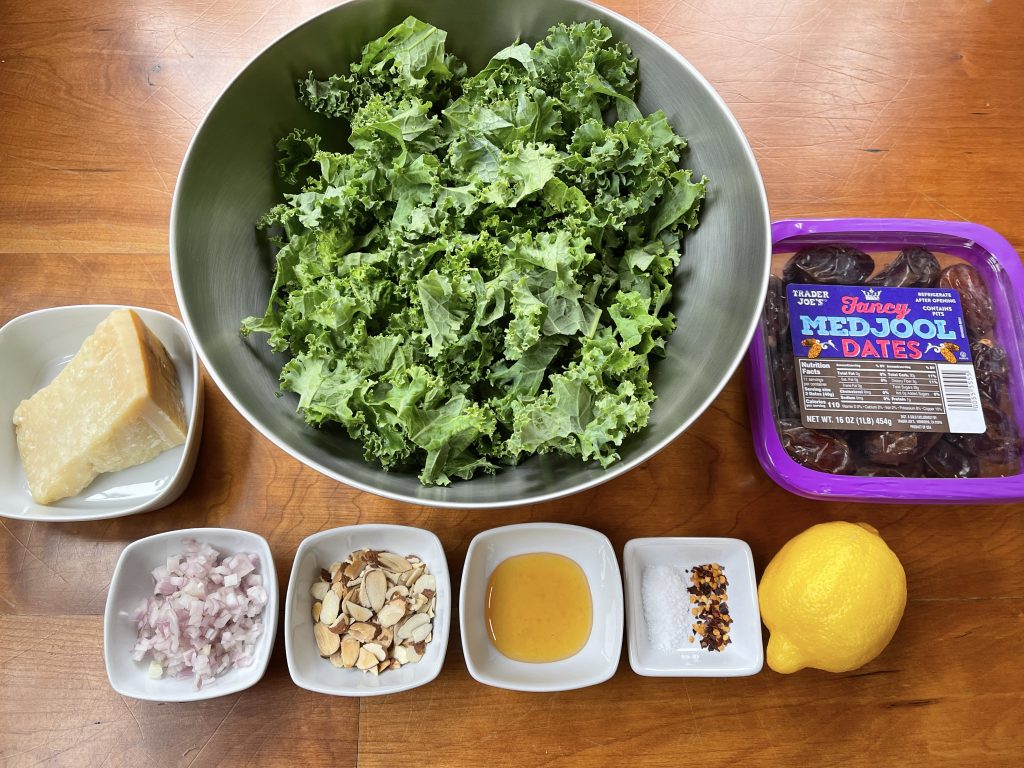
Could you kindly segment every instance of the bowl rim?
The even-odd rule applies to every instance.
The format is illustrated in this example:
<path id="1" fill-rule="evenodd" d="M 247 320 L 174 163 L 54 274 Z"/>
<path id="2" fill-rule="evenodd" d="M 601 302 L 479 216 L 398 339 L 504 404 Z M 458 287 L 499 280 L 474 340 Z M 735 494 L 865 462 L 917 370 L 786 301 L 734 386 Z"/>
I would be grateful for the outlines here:
<path id="1" fill-rule="evenodd" d="M 264 677 L 272 655 L 277 633 L 280 600 L 276 570 L 269 542 L 261 535 L 248 530 L 222 527 L 195 527 L 161 532 L 130 542 L 120 554 L 111 577 L 103 614 L 103 657 L 108 680 L 114 691 L 121 695 L 141 700 L 169 703 L 201 701 L 239 693 L 255 685 Z M 161 540 L 193 538 L 200 541 L 211 533 L 232 535 L 251 540 L 261 561 L 259 569 L 268 595 L 268 600 L 263 612 L 264 632 L 258 643 L 266 642 L 265 650 L 259 649 L 254 664 L 247 668 L 242 668 L 243 674 L 238 682 L 228 686 L 219 684 L 201 689 L 161 696 L 147 694 L 125 688 L 111 663 L 113 648 L 112 627 L 120 618 L 117 614 L 121 607 L 113 605 L 114 585 L 122 578 L 125 564 L 143 545 Z M 206 540 L 214 549 L 223 550 L 216 544 Z M 269 642 L 261 639 L 269 633 Z"/>
<path id="2" fill-rule="evenodd" d="M 380 523 L 360 523 L 352 525 L 345 525 L 319 531 L 306 537 L 298 544 L 291 568 L 285 598 L 284 613 L 284 635 L 286 662 L 290 678 L 296 686 L 319 694 L 354 698 L 387 695 L 413 689 L 432 682 L 441 674 L 447 654 L 454 602 L 451 593 L 451 580 L 447 557 L 441 540 L 433 531 L 415 526 Z M 331 685 L 310 683 L 296 675 L 300 665 L 293 648 L 292 634 L 289 620 L 296 608 L 299 586 L 297 578 L 300 562 L 310 548 L 318 543 L 347 532 L 354 532 L 358 535 L 386 534 L 401 531 L 420 537 L 436 546 L 440 555 L 438 562 L 443 566 L 443 573 L 439 574 L 436 567 L 433 572 L 435 577 L 442 575 L 444 590 L 437 590 L 437 595 L 445 595 L 440 605 L 447 606 L 445 620 L 438 625 L 436 612 L 431 645 L 438 643 L 439 653 L 435 668 L 416 665 L 412 671 L 414 675 L 425 669 L 422 675 L 407 683 L 393 683 L 370 689 L 362 689 L 336 683 Z"/>
<path id="3" fill-rule="evenodd" d="M 546 502 L 580 493 L 615 479 L 652 458 L 675 440 L 707 410 L 735 374 L 759 325 L 760 305 L 751 313 L 733 359 L 720 380 L 688 418 L 683 420 L 664 437 L 627 459 L 622 459 L 589 479 L 570 487 L 553 491 L 541 491 L 498 501 L 469 501 L 427 498 L 381 488 L 349 477 L 287 444 L 242 403 L 215 368 L 195 331 L 191 315 L 185 303 L 178 258 L 177 230 L 181 207 L 181 184 L 200 135 L 224 96 L 262 56 L 285 39 L 343 6 L 370 3 L 374 0 L 348 0 L 318 13 L 283 33 L 257 52 L 224 87 L 210 105 L 191 138 L 181 163 L 173 194 L 169 222 L 169 256 L 174 293 L 184 322 L 207 371 L 224 396 L 249 424 L 275 445 L 303 464 L 354 489 L 397 501 L 422 506 L 457 509 L 499 509 Z M 653 32 L 621 14 L 587 0 L 564 0 L 570 3 L 609 17 L 672 57 L 707 94 L 722 114 L 738 140 L 745 159 L 753 171 L 762 220 L 761 227 L 764 238 L 764 264 L 759 294 L 764 295 L 768 283 L 772 242 L 770 213 L 762 175 L 746 135 L 722 97 L 710 83 L 684 56 Z"/>
<path id="4" fill-rule="evenodd" d="M 182 394 L 186 402 L 191 401 L 192 407 L 180 461 L 168 478 L 168 485 L 157 494 L 127 506 L 111 506 L 97 512 L 86 512 L 87 507 L 62 508 L 33 503 L 34 507 L 52 509 L 52 513 L 32 512 L 25 514 L 10 514 L 0 505 L 0 517 L 37 522 L 80 522 L 115 518 L 156 510 L 173 503 L 185 490 L 193 472 L 202 436 L 204 410 L 202 369 L 197 347 L 190 332 L 181 319 L 163 311 L 137 305 L 96 303 L 59 305 L 38 309 L 16 316 L 0 327 L 0 342 L 11 327 L 34 322 L 44 315 L 57 314 L 78 310 L 106 310 L 129 309 L 137 312 L 144 321 L 147 315 L 155 315 L 170 321 L 175 331 L 187 345 L 193 381 L 191 388 Z"/>
<path id="5" fill-rule="evenodd" d="M 626 625 L 626 608 L 624 592 L 623 575 L 614 547 L 609 538 L 601 531 L 581 525 L 547 522 L 526 522 L 495 527 L 478 532 L 470 542 L 465 557 L 459 595 L 460 639 L 467 670 L 472 678 L 478 682 L 489 686 L 510 690 L 534 693 L 544 693 L 574 690 L 601 684 L 612 678 L 617 672 L 621 658 L 622 640 Z M 617 616 L 616 627 L 611 631 L 618 636 L 615 657 L 604 666 L 586 677 L 581 677 L 568 683 L 528 684 L 486 673 L 475 661 L 467 641 L 466 603 L 468 590 L 466 575 L 469 566 L 474 557 L 481 557 L 476 551 L 490 540 L 516 531 L 557 532 L 568 533 L 594 540 L 599 548 L 610 556 L 610 562 L 616 570 L 608 576 L 614 587 L 617 582 L 618 590 L 612 590 L 611 608 Z M 543 547 L 543 540 L 537 544 Z"/>

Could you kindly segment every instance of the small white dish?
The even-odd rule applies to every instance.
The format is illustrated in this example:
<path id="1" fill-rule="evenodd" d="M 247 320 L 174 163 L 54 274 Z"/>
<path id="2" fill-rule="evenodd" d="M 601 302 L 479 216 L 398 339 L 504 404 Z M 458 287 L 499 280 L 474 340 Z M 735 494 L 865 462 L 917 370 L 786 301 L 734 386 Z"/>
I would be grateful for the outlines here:
<path id="1" fill-rule="evenodd" d="M 638 675 L 664 677 L 726 677 L 754 675 L 763 667 L 763 647 L 753 559 L 749 546 L 743 541 L 731 538 L 656 537 L 628 541 L 624 550 L 626 605 L 628 620 L 628 653 L 631 667 Z M 719 563 L 728 581 L 728 607 L 733 620 L 730 631 L 731 642 L 720 652 L 702 649 L 697 641 L 669 651 L 659 649 L 651 642 L 644 613 L 642 587 L 644 569 L 653 566 L 672 566 L 683 571 L 689 585 L 687 571 L 696 565 Z M 684 592 L 681 598 L 689 611 L 689 595 Z"/>
<path id="2" fill-rule="evenodd" d="M 188 427 L 185 444 L 164 452 L 149 462 L 117 472 L 100 475 L 80 494 L 46 505 L 37 504 L 31 497 L 21 464 L 12 417 L 17 406 L 53 380 L 107 315 L 125 305 L 74 305 L 39 310 L 19 316 L 0 328 L 0 364 L 4 369 L 0 398 L 0 516 L 16 519 L 51 522 L 68 522 L 111 518 L 158 509 L 175 501 L 187 487 L 196 463 L 201 435 L 203 411 L 202 380 L 198 356 L 181 321 L 167 314 L 147 308 L 131 307 L 166 347 L 180 378 Z"/>
<path id="3" fill-rule="evenodd" d="M 262 678 L 268 665 L 276 635 L 279 605 L 277 576 L 270 548 L 263 536 L 247 531 L 224 528 L 192 528 L 165 532 L 135 541 L 123 550 L 115 568 L 108 593 L 104 616 L 104 658 L 110 685 L 119 694 L 138 699 L 163 702 L 183 702 L 203 700 L 236 693 L 252 686 Z M 269 599 L 261 617 L 265 628 L 257 640 L 252 666 L 230 669 L 197 692 L 191 679 L 151 679 L 148 675 L 149 660 L 135 662 L 131 653 L 139 634 L 132 614 L 153 593 L 154 581 L 151 572 L 171 556 L 182 552 L 187 538 L 207 543 L 223 555 L 247 552 L 258 555 L 260 562 L 256 572 L 262 576 Z"/>
<path id="4" fill-rule="evenodd" d="M 605 535 L 581 526 L 550 523 L 530 523 L 500 527 L 481 532 L 470 542 L 463 572 L 460 595 L 461 639 L 468 671 L 479 682 L 496 687 L 529 692 L 547 692 L 576 689 L 604 682 L 614 675 L 620 658 L 623 632 L 623 598 L 620 572 L 613 548 Z M 559 554 L 574 560 L 586 574 L 591 594 L 593 622 L 590 635 L 584 647 L 572 657 L 551 663 L 527 663 L 508 658 L 495 648 L 486 627 L 485 610 L 487 585 L 494 569 L 508 557 L 536 552 Z"/>
<path id="5" fill-rule="evenodd" d="M 380 524 L 363 524 L 336 528 L 312 535 L 302 541 L 297 550 L 288 585 L 285 608 L 285 647 L 289 672 L 296 685 L 318 693 L 341 696 L 376 696 L 404 691 L 432 682 L 441 671 L 447 650 L 451 618 L 451 585 L 446 557 L 440 539 L 430 531 L 408 526 Z M 436 578 L 435 614 L 431 639 L 421 660 L 375 676 L 362 670 L 337 668 L 319 655 L 313 631 L 311 586 L 321 570 L 362 548 L 385 550 L 401 555 L 417 555 Z"/>

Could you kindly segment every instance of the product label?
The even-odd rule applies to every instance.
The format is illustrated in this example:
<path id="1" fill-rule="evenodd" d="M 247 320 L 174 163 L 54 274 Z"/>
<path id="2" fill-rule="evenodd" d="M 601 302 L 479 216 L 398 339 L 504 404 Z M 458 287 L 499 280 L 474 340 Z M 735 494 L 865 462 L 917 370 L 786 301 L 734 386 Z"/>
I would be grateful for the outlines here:
<path id="1" fill-rule="evenodd" d="M 958 293 L 951 289 L 935 289 L 789 284 L 786 290 L 803 425 L 811 428 L 972 433 L 986 431 Z"/>

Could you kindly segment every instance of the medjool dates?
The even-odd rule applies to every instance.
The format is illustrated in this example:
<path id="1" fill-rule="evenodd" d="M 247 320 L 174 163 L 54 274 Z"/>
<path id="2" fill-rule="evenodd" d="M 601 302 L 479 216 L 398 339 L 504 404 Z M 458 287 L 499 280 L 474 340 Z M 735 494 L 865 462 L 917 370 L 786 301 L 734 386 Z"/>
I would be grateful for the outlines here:
<path id="1" fill-rule="evenodd" d="M 971 354 L 976 376 L 977 384 L 980 393 L 996 403 L 1000 401 L 1007 390 L 1009 365 L 1006 351 L 994 342 L 984 339 L 971 344 Z"/>
<path id="2" fill-rule="evenodd" d="M 864 453 L 870 461 L 880 465 L 893 466 L 906 464 L 920 460 L 941 437 L 941 433 L 931 432 L 896 431 L 864 432 L 862 445 Z"/>
<path id="3" fill-rule="evenodd" d="M 802 283 L 836 285 L 862 285 L 874 270 L 874 261 L 869 255 L 855 248 L 841 245 L 821 245 L 802 249 L 793 255 L 783 269 L 783 280 L 787 283 Z"/>
<path id="4" fill-rule="evenodd" d="M 1000 465 L 1009 465 L 1019 460 L 1021 453 L 1021 440 L 1016 426 L 1011 416 L 1003 411 L 990 399 L 983 396 L 981 401 L 986 427 L 985 432 L 978 434 L 953 434 L 947 438 L 964 451 L 991 464 Z"/>
<path id="5" fill-rule="evenodd" d="M 925 476 L 939 478 L 964 478 L 977 477 L 981 474 L 977 459 L 946 440 L 942 439 L 925 455 L 923 462 Z"/>
<path id="6" fill-rule="evenodd" d="M 795 367 L 792 356 L 787 354 L 779 356 L 774 362 L 772 370 L 772 383 L 777 419 L 798 419 L 800 414 L 799 401 L 799 396 L 796 379 Z"/>
<path id="7" fill-rule="evenodd" d="M 928 250 L 922 247 L 915 246 L 903 249 L 894 261 L 868 280 L 867 284 L 876 286 L 897 287 L 931 287 L 935 283 L 940 271 L 940 266 L 934 255 Z"/>
<path id="8" fill-rule="evenodd" d="M 777 276 L 771 275 L 769 280 L 764 309 L 764 322 L 767 346 L 774 353 L 779 353 L 789 348 L 789 314 L 784 285 Z"/>
<path id="9" fill-rule="evenodd" d="M 938 288 L 951 288 L 959 292 L 968 335 L 973 339 L 979 339 L 991 330 L 994 324 L 994 314 L 991 296 L 980 275 L 971 265 L 960 263 L 944 268 L 939 275 Z"/>
<path id="10" fill-rule="evenodd" d="M 793 459 L 805 467 L 819 471 L 834 474 L 851 474 L 855 468 L 852 452 L 847 442 L 840 437 L 812 430 L 793 420 L 780 420 L 779 427 L 781 440 L 784 448 Z"/>

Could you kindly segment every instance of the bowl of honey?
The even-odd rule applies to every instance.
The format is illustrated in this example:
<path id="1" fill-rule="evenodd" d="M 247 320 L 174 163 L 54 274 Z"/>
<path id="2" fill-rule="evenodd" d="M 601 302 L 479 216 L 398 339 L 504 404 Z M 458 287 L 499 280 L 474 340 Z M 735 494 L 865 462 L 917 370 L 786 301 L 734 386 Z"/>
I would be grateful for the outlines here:
<path id="1" fill-rule="evenodd" d="M 508 689 L 537 692 L 567 690 L 598 684 L 610 678 L 617 668 L 621 651 L 624 619 L 622 580 L 612 545 L 603 534 L 585 527 L 550 523 L 532 523 L 500 527 L 479 533 L 469 545 L 460 590 L 461 638 L 468 670 L 473 678 L 485 684 Z"/>

